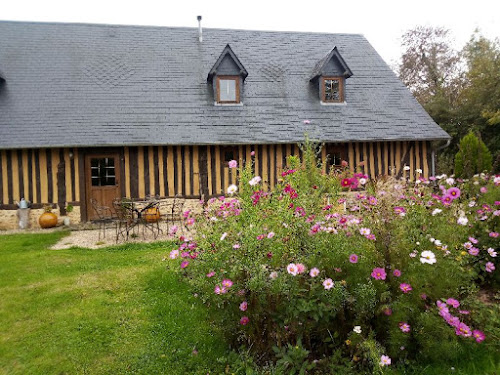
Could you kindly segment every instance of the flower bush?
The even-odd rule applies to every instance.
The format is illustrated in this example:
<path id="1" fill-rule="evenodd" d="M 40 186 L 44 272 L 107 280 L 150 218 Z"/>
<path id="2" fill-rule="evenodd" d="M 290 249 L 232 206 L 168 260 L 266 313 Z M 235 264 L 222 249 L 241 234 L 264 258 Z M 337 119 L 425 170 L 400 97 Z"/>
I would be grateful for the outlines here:
<path id="1" fill-rule="evenodd" d="M 181 239 L 169 256 L 179 264 L 181 274 L 190 282 L 234 347 L 244 345 L 259 362 L 273 363 L 285 371 L 309 370 L 324 373 L 343 363 L 347 366 L 381 372 L 389 366 L 416 358 L 453 355 L 459 345 L 484 344 L 498 340 L 498 331 L 488 331 L 477 317 L 471 297 L 478 291 L 478 284 L 498 285 L 498 250 L 500 226 L 500 178 L 479 175 L 467 182 L 441 175 L 431 181 L 419 176 L 415 182 L 386 178 L 370 182 L 361 172 L 347 178 L 347 165 L 343 162 L 343 170 L 324 174 L 315 157 L 314 146 L 305 145 L 302 161 L 295 157 L 289 157 L 287 167 L 273 192 L 264 190 L 262 179 L 254 174 L 251 162 L 240 168 L 240 185 L 231 188 L 231 197 L 210 199 L 202 217 L 196 218 L 196 239 Z M 358 189 L 362 186 L 366 189 L 342 193 L 342 188 Z"/>

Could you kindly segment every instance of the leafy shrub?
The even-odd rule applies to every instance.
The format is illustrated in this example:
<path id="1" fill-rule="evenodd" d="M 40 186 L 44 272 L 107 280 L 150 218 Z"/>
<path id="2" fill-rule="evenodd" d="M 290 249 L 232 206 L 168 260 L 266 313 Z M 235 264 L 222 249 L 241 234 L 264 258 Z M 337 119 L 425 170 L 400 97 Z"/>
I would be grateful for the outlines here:
<path id="1" fill-rule="evenodd" d="M 492 167 L 492 156 L 486 145 L 471 132 L 461 140 L 459 146 L 459 151 L 455 157 L 455 173 L 457 177 L 469 178 L 478 173 L 491 171 Z"/>
<path id="2" fill-rule="evenodd" d="M 490 284 L 496 272 L 500 207 L 500 178 L 482 175 L 465 182 L 442 176 L 434 180 L 440 186 L 434 189 L 432 182 L 421 177 L 415 183 L 385 178 L 370 184 L 361 173 L 350 177 L 346 168 L 325 175 L 315 159 L 313 145 L 307 144 L 304 149 L 304 161 L 291 157 L 278 185 L 272 192 L 262 189 L 260 177 L 254 176 L 251 163 L 240 169 L 239 196 L 210 200 L 202 217 L 196 219 L 196 239 L 182 239 L 178 249 L 172 250 L 169 257 L 180 263 L 181 271 L 210 311 L 234 348 L 245 346 L 257 364 L 270 364 L 273 369 L 290 373 L 325 373 L 331 371 L 346 373 L 357 370 L 381 373 L 393 361 L 405 363 L 419 356 L 430 358 L 451 358 L 463 342 L 481 342 L 494 332 L 479 330 L 484 322 L 475 318 L 473 305 L 468 306 L 468 298 L 476 292 L 475 279 Z M 239 189 L 231 187 L 232 194 Z"/>

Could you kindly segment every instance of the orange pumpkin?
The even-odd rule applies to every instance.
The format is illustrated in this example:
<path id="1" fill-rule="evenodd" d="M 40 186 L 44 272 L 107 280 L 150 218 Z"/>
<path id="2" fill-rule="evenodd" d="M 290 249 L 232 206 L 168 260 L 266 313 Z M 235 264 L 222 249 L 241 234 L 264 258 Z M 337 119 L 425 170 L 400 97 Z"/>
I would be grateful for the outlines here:
<path id="1" fill-rule="evenodd" d="M 57 219 L 57 215 L 51 212 L 44 212 L 39 218 L 39 224 L 41 228 L 51 228 L 56 226 L 58 221 Z"/>
<path id="2" fill-rule="evenodd" d="M 150 223 L 154 223 L 160 220 L 160 211 L 158 208 L 154 207 L 148 209 L 144 212 L 143 216 L 146 222 Z"/>

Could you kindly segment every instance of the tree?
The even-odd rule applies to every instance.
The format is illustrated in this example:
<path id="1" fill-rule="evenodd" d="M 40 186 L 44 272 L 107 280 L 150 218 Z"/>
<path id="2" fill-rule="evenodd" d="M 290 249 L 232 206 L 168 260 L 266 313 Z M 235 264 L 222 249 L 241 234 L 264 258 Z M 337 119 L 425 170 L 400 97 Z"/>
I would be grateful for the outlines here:
<path id="1" fill-rule="evenodd" d="M 465 85 L 459 97 L 459 117 L 463 123 L 469 124 L 471 129 L 479 131 L 489 149 L 495 154 L 500 153 L 500 45 L 498 41 L 491 41 L 482 36 L 476 31 L 462 52 L 468 68 L 466 76 Z"/>
<path id="2" fill-rule="evenodd" d="M 461 86 L 460 57 L 456 50 L 450 47 L 451 43 L 448 29 L 419 26 L 406 32 L 402 37 L 402 46 L 404 50 L 399 67 L 399 77 L 424 107 L 438 107 L 438 112 L 446 108 L 451 103 L 455 101 Z"/>
<path id="3" fill-rule="evenodd" d="M 489 172 L 492 167 L 492 155 L 482 140 L 477 137 L 471 132 L 460 141 L 459 150 L 455 157 L 455 173 L 457 177 L 469 178 L 478 173 L 483 172 Z"/>

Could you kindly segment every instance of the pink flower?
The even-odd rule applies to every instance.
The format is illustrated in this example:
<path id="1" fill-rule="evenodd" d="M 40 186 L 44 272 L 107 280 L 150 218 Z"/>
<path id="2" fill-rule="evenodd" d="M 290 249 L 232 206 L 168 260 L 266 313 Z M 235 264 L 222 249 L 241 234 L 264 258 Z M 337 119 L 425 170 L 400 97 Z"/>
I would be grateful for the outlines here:
<path id="1" fill-rule="evenodd" d="M 305 268 L 306 269 L 304 265 L 300 263 L 298 263 L 297 265 L 296 263 L 297 273 L 297 274 L 301 274 L 305 272 Z"/>
<path id="2" fill-rule="evenodd" d="M 371 276 L 377 280 L 385 280 L 386 278 L 386 273 L 384 269 L 382 268 L 374 268 L 372 271 L 372 272 Z"/>
<path id="3" fill-rule="evenodd" d="M 491 262 L 487 262 L 485 266 L 485 270 L 490 273 L 494 271 L 495 269 L 495 265 Z"/>
<path id="4" fill-rule="evenodd" d="M 287 272 L 292 275 L 295 276 L 298 274 L 298 270 L 296 265 L 294 263 L 290 263 L 287 267 Z"/>
<path id="5" fill-rule="evenodd" d="M 400 285 L 400 289 L 406 294 L 410 292 L 412 289 L 411 285 L 406 283 L 401 283 Z"/>
<path id="6" fill-rule="evenodd" d="M 386 316 L 391 316 L 392 314 L 392 309 L 388 307 L 386 307 L 383 311 Z"/>
<path id="7" fill-rule="evenodd" d="M 489 235 L 489 237 L 496 238 L 498 238 L 500 235 L 500 233 L 496 232 L 490 232 Z"/>
<path id="8" fill-rule="evenodd" d="M 354 264 L 358 262 L 358 255 L 354 254 L 351 254 L 349 257 L 349 261 Z"/>
<path id="9" fill-rule="evenodd" d="M 370 234 L 365 236 L 368 240 L 372 240 L 375 241 L 376 239 L 375 235 L 374 234 Z"/>
<path id="10" fill-rule="evenodd" d="M 169 255 L 170 259 L 175 259 L 179 257 L 179 250 L 172 250 Z"/>
<path id="11" fill-rule="evenodd" d="M 270 239 L 274 237 L 275 235 L 275 233 L 274 232 L 270 232 L 267 234 L 267 238 Z"/>
<path id="12" fill-rule="evenodd" d="M 216 272 L 213 271 L 209 272 L 206 276 L 209 278 L 213 277 L 215 274 L 215 273 Z"/>
<path id="13" fill-rule="evenodd" d="M 478 243 L 478 240 L 473 237 L 470 237 L 468 238 L 471 243 L 476 244 Z"/>
<path id="14" fill-rule="evenodd" d="M 243 316 L 240 320 L 240 324 L 243 325 L 247 325 L 249 322 L 249 318 L 247 316 Z"/>
<path id="15" fill-rule="evenodd" d="M 395 269 L 393 272 L 393 275 L 396 277 L 400 277 L 401 275 L 401 271 L 399 269 Z"/>
<path id="16" fill-rule="evenodd" d="M 402 216 L 404 216 L 406 214 L 406 210 L 405 208 L 400 206 L 396 206 L 395 208 L 394 206 L 394 212 L 399 215 Z"/>
<path id="17" fill-rule="evenodd" d="M 214 293 L 218 295 L 222 294 L 222 290 L 220 286 L 218 285 L 216 285 L 214 289 Z"/>
<path id="18" fill-rule="evenodd" d="M 457 335 L 466 337 L 470 337 L 472 334 L 470 327 L 469 327 L 464 323 L 460 323 L 456 328 L 455 332 L 456 334 Z"/>
<path id="19" fill-rule="evenodd" d="M 186 260 L 182 262 L 180 266 L 183 270 L 185 268 L 189 265 L 189 261 Z"/>
<path id="20" fill-rule="evenodd" d="M 452 200 L 456 199 L 460 197 L 460 193 L 461 193 L 459 188 L 455 187 L 452 187 L 448 189 L 446 194 L 451 197 Z"/>
<path id="21" fill-rule="evenodd" d="M 474 247 L 472 247 L 472 248 L 468 250 L 468 252 L 470 255 L 477 256 L 479 253 L 479 249 Z"/>
<path id="22" fill-rule="evenodd" d="M 230 288 L 233 284 L 233 282 L 229 279 L 224 279 L 222 282 L 222 286 L 226 288 Z"/>
<path id="23" fill-rule="evenodd" d="M 484 194 L 488 192 L 486 191 L 488 191 L 486 187 L 481 187 L 480 190 L 480 192 Z"/>
<path id="24" fill-rule="evenodd" d="M 320 271 L 318 268 L 315 267 L 311 269 L 309 274 L 311 277 L 315 277 L 319 275 Z"/>
<path id="25" fill-rule="evenodd" d="M 251 156 L 255 156 L 255 151 L 251 151 L 250 155 L 251 153 Z"/>
<path id="26" fill-rule="evenodd" d="M 178 226 L 174 225 L 170 228 L 169 233 L 170 236 L 175 236 L 175 234 L 176 234 L 178 230 Z"/>
<path id="27" fill-rule="evenodd" d="M 359 232 L 360 232 L 361 235 L 366 236 L 370 234 L 371 232 L 372 231 L 368 228 L 360 228 Z"/>
<path id="28" fill-rule="evenodd" d="M 380 363 L 379 364 L 381 367 L 391 365 L 391 359 L 390 357 L 386 355 L 382 355 L 380 359 Z"/>
<path id="29" fill-rule="evenodd" d="M 400 322 L 399 324 L 399 328 L 400 328 L 402 332 L 407 333 L 410 331 L 410 325 L 408 323 L 404 322 Z"/>
<path id="30" fill-rule="evenodd" d="M 229 169 L 230 168 L 237 168 L 238 163 L 237 162 L 236 160 L 232 160 L 228 162 Z"/>
<path id="31" fill-rule="evenodd" d="M 473 330 L 472 334 L 474 338 L 475 338 L 477 343 L 479 343 L 485 340 L 485 336 L 483 332 L 478 330 Z"/>
<path id="32" fill-rule="evenodd" d="M 303 123 L 306 124 L 310 124 L 311 121 L 309 120 L 303 120 Z"/>
<path id="33" fill-rule="evenodd" d="M 237 243 L 233 245 L 233 249 L 239 249 L 240 248 L 240 244 Z"/>
<path id="34" fill-rule="evenodd" d="M 454 308 L 458 308 L 460 306 L 460 302 L 457 300 L 452 298 L 448 298 L 446 301 L 447 304 L 452 306 Z"/>
<path id="35" fill-rule="evenodd" d="M 244 301 L 240 304 L 239 309 L 242 311 L 246 311 L 248 307 L 248 305 L 247 301 Z"/>
<path id="36" fill-rule="evenodd" d="M 328 290 L 332 288 L 333 288 L 334 284 L 333 280 L 330 278 L 327 279 L 323 281 L 323 285 L 326 290 Z"/>

